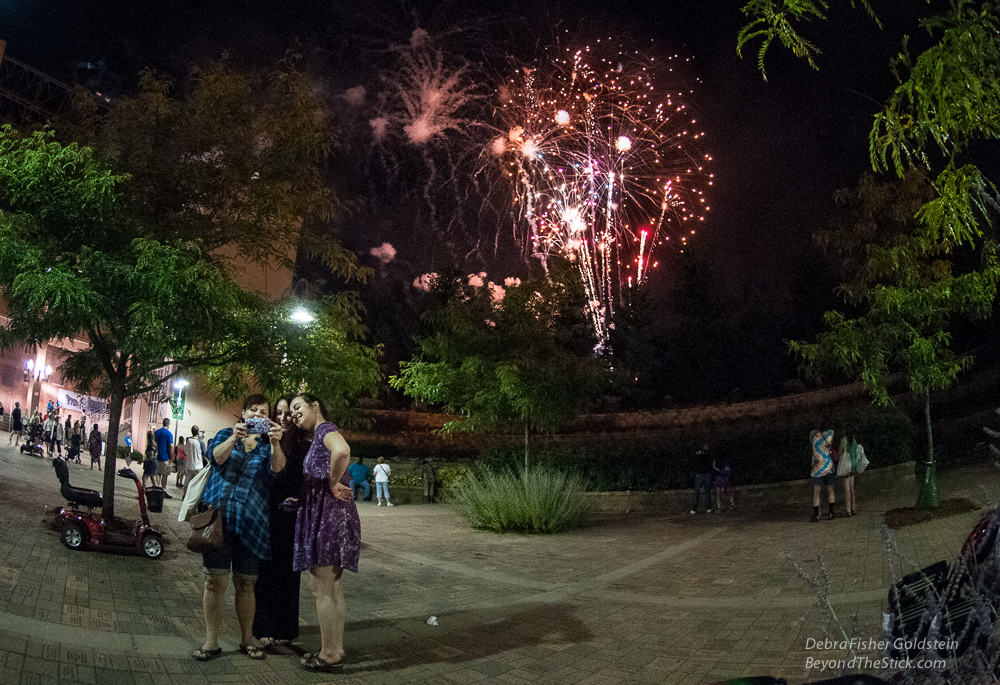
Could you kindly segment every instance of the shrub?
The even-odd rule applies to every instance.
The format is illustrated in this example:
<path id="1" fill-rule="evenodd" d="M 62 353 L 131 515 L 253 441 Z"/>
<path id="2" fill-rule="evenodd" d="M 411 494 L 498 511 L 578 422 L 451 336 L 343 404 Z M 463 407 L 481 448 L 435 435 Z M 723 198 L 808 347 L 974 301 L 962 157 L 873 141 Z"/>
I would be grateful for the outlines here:
<path id="1" fill-rule="evenodd" d="M 466 466 L 445 466 L 438 468 L 438 473 L 439 483 L 441 487 L 446 488 L 453 487 L 462 484 L 467 478 L 471 472 Z"/>
<path id="2" fill-rule="evenodd" d="M 585 496 L 586 484 L 579 476 L 547 467 L 536 467 L 526 475 L 509 470 L 480 469 L 467 475 L 459 488 L 455 488 L 449 499 L 474 528 L 497 532 L 554 533 L 581 523 L 590 506 Z"/>
<path id="3" fill-rule="evenodd" d="M 117 449 L 117 458 L 124 460 L 128 456 L 129 452 L 128 448 L 125 446 L 119 446 Z M 134 450 L 131 453 L 131 458 L 133 462 L 141 463 L 144 459 L 143 454 Z M 81 445 L 81 450 L 83 449 Z"/>

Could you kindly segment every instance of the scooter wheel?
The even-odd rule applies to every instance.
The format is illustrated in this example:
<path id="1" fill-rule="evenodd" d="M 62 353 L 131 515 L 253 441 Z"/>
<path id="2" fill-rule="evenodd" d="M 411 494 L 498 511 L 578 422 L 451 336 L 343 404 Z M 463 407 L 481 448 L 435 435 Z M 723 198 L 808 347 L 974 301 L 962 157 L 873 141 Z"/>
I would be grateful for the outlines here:
<path id="1" fill-rule="evenodd" d="M 64 545 L 73 550 L 79 550 L 83 547 L 85 540 L 84 532 L 81 526 L 73 522 L 67 522 L 63 525 L 60 538 Z"/>
<path id="2" fill-rule="evenodd" d="M 156 559 L 161 557 L 163 552 L 163 542 L 161 536 L 154 533 L 150 533 L 143 537 L 140 546 L 140 550 L 143 556 L 150 559 Z"/>

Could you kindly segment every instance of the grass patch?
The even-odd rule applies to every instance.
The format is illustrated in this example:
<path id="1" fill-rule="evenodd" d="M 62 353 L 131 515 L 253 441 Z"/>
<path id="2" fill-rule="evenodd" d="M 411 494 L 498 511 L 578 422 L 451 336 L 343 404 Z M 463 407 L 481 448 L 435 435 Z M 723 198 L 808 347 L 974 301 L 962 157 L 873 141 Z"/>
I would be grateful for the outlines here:
<path id="1" fill-rule="evenodd" d="M 891 529 L 897 529 L 933 520 L 980 510 L 979 506 L 964 498 L 952 498 L 942 500 L 938 509 L 918 509 L 914 507 L 901 508 L 887 511 L 884 516 L 885 523 Z"/>
<path id="2" fill-rule="evenodd" d="M 450 500 L 474 528 L 501 533 L 509 532 L 532 533 L 555 533 L 580 524 L 589 510 L 589 503 L 585 497 L 586 483 L 580 476 L 545 467 L 536 467 L 526 475 L 515 471 L 482 469 L 470 473 L 450 496 Z"/>

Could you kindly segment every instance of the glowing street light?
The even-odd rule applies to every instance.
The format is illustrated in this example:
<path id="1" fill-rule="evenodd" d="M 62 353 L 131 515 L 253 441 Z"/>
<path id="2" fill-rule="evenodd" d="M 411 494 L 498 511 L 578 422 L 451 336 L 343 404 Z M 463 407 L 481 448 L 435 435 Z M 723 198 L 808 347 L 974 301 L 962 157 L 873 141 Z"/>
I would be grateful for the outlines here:
<path id="1" fill-rule="evenodd" d="M 290 315 L 291 320 L 300 324 L 307 324 L 312 323 L 315 319 L 313 315 L 303 307 L 299 306 Z"/>

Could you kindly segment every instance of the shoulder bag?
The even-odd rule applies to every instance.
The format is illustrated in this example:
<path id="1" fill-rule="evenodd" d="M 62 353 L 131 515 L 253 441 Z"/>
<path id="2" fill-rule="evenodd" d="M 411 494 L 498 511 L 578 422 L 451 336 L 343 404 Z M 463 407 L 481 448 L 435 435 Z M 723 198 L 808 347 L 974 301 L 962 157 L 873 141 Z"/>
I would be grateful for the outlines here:
<path id="1" fill-rule="evenodd" d="M 189 520 L 191 527 L 191 533 L 186 544 L 189 550 L 198 553 L 203 552 L 210 548 L 221 548 L 223 544 L 223 511 L 228 497 L 228 493 L 220 503 L 219 507 L 209 507 L 206 511 L 192 515 Z"/>
<path id="2" fill-rule="evenodd" d="M 867 467 L 869 463 L 862 445 L 858 444 L 857 449 L 857 473 L 863 473 Z"/>

